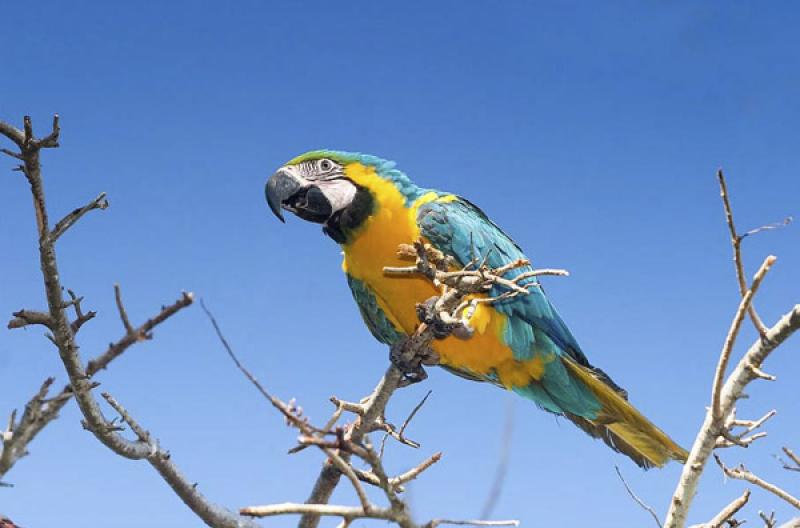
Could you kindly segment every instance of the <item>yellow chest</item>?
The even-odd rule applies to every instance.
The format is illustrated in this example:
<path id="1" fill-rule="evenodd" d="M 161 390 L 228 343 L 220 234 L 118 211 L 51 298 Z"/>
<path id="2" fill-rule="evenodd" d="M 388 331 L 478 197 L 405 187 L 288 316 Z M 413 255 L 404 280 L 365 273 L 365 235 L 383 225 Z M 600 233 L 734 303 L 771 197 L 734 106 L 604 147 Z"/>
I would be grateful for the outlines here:
<path id="1" fill-rule="evenodd" d="M 409 244 L 421 237 L 416 221 L 417 213 L 420 206 L 433 200 L 447 200 L 452 198 L 440 198 L 434 193 L 429 193 L 416 200 L 410 207 L 406 205 L 405 199 L 392 184 L 376 176 L 374 172 L 362 167 L 348 169 L 348 177 L 371 190 L 376 202 L 376 209 L 360 228 L 351 242 L 343 246 L 344 251 L 343 270 L 351 276 L 363 282 L 374 292 L 378 304 L 396 328 L 408 334 L 412 334 L 418 324 L 415 305 L 439 293 L 430 282 L 422 278 L 387 276 L 383 273 L 383 266 L 406 266 L 410 263 L 397 257 L 397 251 L 399 244 Z M 543 368 L 540 361 L 522 363 L 513 359 L 513 353 L 503 340 L 507 316 L 495 311 L 490 305 L 480 304 L 469 322 L 476 331 L 472 339 L 462 340 L 452 337 L 437 341 L 432 345 L 443 364 L 482 375 L 495 374 L 503 385 L 526 385 L 532 378 L 539 379 Z"/>

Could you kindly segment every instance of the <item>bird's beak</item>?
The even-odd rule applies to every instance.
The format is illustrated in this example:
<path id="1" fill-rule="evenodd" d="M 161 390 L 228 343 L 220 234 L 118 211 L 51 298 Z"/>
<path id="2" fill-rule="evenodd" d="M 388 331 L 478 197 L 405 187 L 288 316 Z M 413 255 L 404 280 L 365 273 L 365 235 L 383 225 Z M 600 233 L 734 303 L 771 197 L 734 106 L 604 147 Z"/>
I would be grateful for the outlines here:
<path id="1" fill-rule="evenodd" d="M 332 205 L 320 189 L 295 173 L 292 167 L 283 167 L 270 177 L 267 182 L 265 191 L 268 204 L 273 213 L 283 222 L 286 222 L 282 214 L 282 209 L 288 210 L 305 220 L 317 223 L 324 223 L 332 214 Z"/>

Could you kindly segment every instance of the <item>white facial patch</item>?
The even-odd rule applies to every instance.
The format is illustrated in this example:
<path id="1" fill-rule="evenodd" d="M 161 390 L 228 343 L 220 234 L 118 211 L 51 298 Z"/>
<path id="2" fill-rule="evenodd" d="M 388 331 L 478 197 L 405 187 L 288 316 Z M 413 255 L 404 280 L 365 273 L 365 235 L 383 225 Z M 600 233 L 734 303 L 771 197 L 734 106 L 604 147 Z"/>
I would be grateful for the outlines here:
<path id="1" fill-rule="evenodd" d="M 330 203 L 332 208 L 333 213 L 345 208 L 352 203 L 357 191 L 356 186 L 350 181 L 343 179 L 336 179 L 317 183 L 317 186 L 322 192 Z"/>

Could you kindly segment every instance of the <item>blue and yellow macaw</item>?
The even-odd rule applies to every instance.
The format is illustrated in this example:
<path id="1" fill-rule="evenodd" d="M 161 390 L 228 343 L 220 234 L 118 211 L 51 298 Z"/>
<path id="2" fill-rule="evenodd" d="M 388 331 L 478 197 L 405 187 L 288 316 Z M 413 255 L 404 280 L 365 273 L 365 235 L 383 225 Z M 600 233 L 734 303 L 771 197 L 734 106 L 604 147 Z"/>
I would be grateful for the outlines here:
<path id="1" fill-rule="evenodd" d="M 343 270 L 366 325 L 378 340 L 391 346 L 414 332 L 419 322 L 416 306 L 439 293 L 427 279 L 388 277 L 382 268 L 409 264 L 397 255 L 398 246 L 421 239 L 465 265 L 477 255 L 486 258 L 492 269 L 525 257 L 521 249 L 475 205 L 453 194 L 419 188 L 391 162 L 369 155 L 320 149 L 298 156 L 280 168 L 266 183 L 266 197 L 271 210 L 283 221 L 282 210 L 290 211 L 304 220 L 322 224 L 324 233 L 341 245 L 344 255 Z M 468 379 L 491 382 L 531 400 L 546 411 L 565 416 L 588 434 L 601 440 L 643 467 L 662 466 L 671 459 L 684 462 L 688 454 L 629 403 L 626 392 L 601 370 L 592 365 L 540 286 L 523 295 L 500 302 L 479 304 L 468 322 L 475 332 L 469 340 L 450 336 L 431 343 L 442 367 Z M 531 267 L 514 270 L 514 274 L 529 271 Z"/>

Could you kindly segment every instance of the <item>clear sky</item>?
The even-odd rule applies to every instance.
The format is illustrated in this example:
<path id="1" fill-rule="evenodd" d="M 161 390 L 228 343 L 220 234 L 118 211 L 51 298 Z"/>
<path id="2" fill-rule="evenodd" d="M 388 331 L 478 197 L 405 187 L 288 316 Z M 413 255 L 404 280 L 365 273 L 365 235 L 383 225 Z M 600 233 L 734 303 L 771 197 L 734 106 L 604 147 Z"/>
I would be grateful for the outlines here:
<path id="1" fill-rule="evenodd" d="M 113 283 L 120 282 L 132 318 L 139 323 L 186 289 L 205 299 L 246 364 L 281 398 L 296 397 L 311 418 L 321 421 L 330 413 L 329 395 L 352 399 L 367 394 L 387 365 L 387 352 L 364 328 L 340 270 L 339 249 L 314 226 L 292 218 L 283 226 L 268 212 L 262 185 L 273 170 L 298 153 L 320 147 L 367 152 L 394 160 L 419 184 L 462 194 L 479 205 L 524 247 L 537 265 L 569 268 L 572 277 L 546 280 L 549 294 L 592 361 L 629 390 L 633 403 L 688 448 L 709 400 L 712 371 L 738 298 L 715 176 L 717 166 L 726 168 L 739 224 L 744 229 L 800 213 L 798 126 L 800 119 L 800 8 L 793 2 L 382 2 L 11 2 L 3 7 L 0 118 L 17 123 L 28 112 L 42 131 L 55 111 L 62 115 L 62 149 L 45 153 L 44 166 L 50 208 L 55 218 L 106 190 L 112 207 L 88 216 L 59 243 L 62 280 L 100 314 L 80 334 L 84 358 L 96 354 L 123 333 L 113 304 Z M 392 403 L 389 417 L 399 422 L 429 388 L 434 393 L 408 432 L 424 446 L 417 452 L 392 444 L 387 455 L 392 470 L 402 470 L 440 449 L 444 460 L 410 488 L 417 518 L 478 516 L 496 469 L 509 402 L 515 415 L 509 473 L 494 516 L 520 518 L 526 526 L 649 526 L 652 520 L 631 501 L 613 471 L 617 463 L 639 495 L 663 513 L 681 467 L 645 472 L 570 426 L 506 392 L 435 371 L 426 383 L 403 391 Z M 156 331 L 156 340 L 137 346 L 98 378 L 161 442 L 208 496 L 229 507 L 306 499 L 322 459 L 312 450 L 288 457 L 295 435 L 233 368 L 199 308 L 193 307 Z M 70 524 L 91 527 L 190 526 L 200 525 L 147 464 L 119 459 L 84 431 L 72 403 L 5 478 L 16 486 L 0 490 L 0 510 L 28 528 Z M 44 305 L 29 192 L 10 160 L 0 161 L 0 314 Z M 797 339 L 772 356 L 765 368 L 780 380 L 754 384 L 739 413 L 751 418 L 778 407 L 767 438 L 752 449 L 721 453 L 730 465 L 739 461 L 797 492 L 800 484 L 773 459 L 782 444 L 800 449 Z M 0 414 L 22 405 L 49 374 L 65 380 L 56 352 L 38 329 L 0 332 Z M 795 226 L 745 241 L 748 275 L 769 252 L 780 256 L 755 304 L 770 323 L 800 299 L 800 230 Z M 691 521 L 705 521 L 744 488 L 712 467 L 705 476 Z M 756 492 L 746 515 L 775 508 L 783 520 L 792 513 L 775 499 Z M 342 491 L 335 500 L 353 504 L 352 492 Z M 748 326 L 737 353 L 754 339 Z M 264 526 L 287 526 L 283 519 L 264 522 Z"/>

